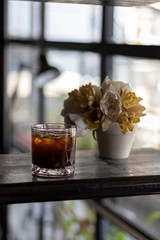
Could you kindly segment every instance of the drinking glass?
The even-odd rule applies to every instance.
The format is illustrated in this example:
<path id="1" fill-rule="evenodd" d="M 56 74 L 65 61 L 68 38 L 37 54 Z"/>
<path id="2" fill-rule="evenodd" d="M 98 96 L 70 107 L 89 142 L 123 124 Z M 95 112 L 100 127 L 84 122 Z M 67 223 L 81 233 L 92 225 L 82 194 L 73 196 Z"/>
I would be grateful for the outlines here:
<path id="1" fill-rule="evenodd" d="M 47 124 L 35 124 L 31 127 L 32 137 L 32 174 L 36 176 L 43 177 L 56 177 L 69 176 L 74 174 L 75 162 L 76 140 L 76 128 L 74 125 L 66 124 L 52 123 Z"/>

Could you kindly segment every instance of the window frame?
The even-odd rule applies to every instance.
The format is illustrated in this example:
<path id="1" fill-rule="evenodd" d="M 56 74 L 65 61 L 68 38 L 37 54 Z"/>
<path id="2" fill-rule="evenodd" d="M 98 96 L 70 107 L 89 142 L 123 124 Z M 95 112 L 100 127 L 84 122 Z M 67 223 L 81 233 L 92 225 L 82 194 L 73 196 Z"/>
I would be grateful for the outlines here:
<path id="1" fill-rule="evenodd" d="M 112 56 L 117 55 L 125 56 L 146 58 L 151 59 L 160 59 L 160 46 L 146 45 L 133 45 L 112 43 L 107 40 L 112 36 L 113 28 L 113 15 L 114 7 L 110 6 L 102 6 L 102 13 L 101 36 L 101 41 L 97 43 L 91 43 L 55 41 L 49 41 L 45 40 L 44 34 L 45 20 L 45 1 L 42 1 L 40 9 L 41 13 L 40 24 L 41 28 L 40 35 L 39 39 L 36 40 L 31 38 L 23 39 L 8 37 L 5 32 L 5 27 L 7 16 L 7 5 L 8 1 L 3 0 L 0 2 L 1 12 L 1 16 L 0 18 L 1 26 L 3 26 L 0 31 L 1 50 L 0 54 L 1 70 L 0 72 L 2 81 L 0 81 L 0 105 L 2 110 L 0 124 L 0 153 L 7 152 L 9 151 L 10 141 L 11 135 L 9 127 L 9 112 L 8 105 L 9 103 L 6 94 L 6 68 L 5 53 L 7 45 L 12 44 L 16 44 L 32 46 L 38 46 L 40 53 L 45 53 L 47 48 L 51 48 L 61 50 L 66 50 L 73 51 L 75 50 L 84 52 L 87 51 L 99 54 L 101 59 L 100 66 L 100 77 L 102 83 L 106 75 L 109 75 L 112 80 Z M 40 110 L 39 119 L 44 119 L 44 108 L 42 103 L 38 106 L 42 106 Z"/>
<path id="2" fill-rule="evenodd" d="M 1 112 L 0 125 L 0 153 L 8 153 L 10 149 L 10 141 L 11 135 L 9 119 L 9 108 L 6 91 L 6 70 L 5 51 L 8 44 L 17 44 L 33 46 L 39 46 L 39 52 L 44 53 L 47 48 L 55 48 L 61 50 L 69 50 L 71 51 L 76 50 L 84 52 L 84 51 L 88 51 L 97 53 L 101 56 L 100 71 L 101 83 L 104 79 L 108 72 L 112 79 L 112 61 L 110 56 L 114 55 L 118 55 L 134 57 L 139 57 L 151 59 L 160 59 L 160 46 L 145 45 L 130 45 L 124 44 L 110 43 L 107 39 L 112 33 L 112 28 L 109 26 L 113 26 L 113 7 L 102 6 L 102 18 L 101 41 L 98 43 L 91 43 L 69 42 L 46 41 L 44 37 L 44 33 L 45 5 L 44 1 L 41 2 L 41 35 L 38 40 L 28 39 L 13 39 L 5 36 L 5 30 L 7 7 L 7 1 L 1 0 L 0 3 L 0 21 L 1 25 L 0 34 L 0 42 L 1 46 L 0 51 L 0 105 Z M 102 239 L 101 231 L 100 226 L 101 217 L 102 216 L 98 215 L 97 228 L 97 239 Z M 40 109 L 41 115 L 39 118 L 43 117 L 44 109 Z"/>

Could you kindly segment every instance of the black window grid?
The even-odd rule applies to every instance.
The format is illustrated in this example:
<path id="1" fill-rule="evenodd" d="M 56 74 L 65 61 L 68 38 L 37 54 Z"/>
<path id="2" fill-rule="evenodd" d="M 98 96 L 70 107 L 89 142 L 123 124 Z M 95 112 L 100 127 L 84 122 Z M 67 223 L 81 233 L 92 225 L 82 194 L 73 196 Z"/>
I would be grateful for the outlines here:
<path id="1" fill-rule="evenodd" d="M 41 3 L 41 35 L 38 40 L 28 39 L 12 38 L 6 37 L 5 26 L 6 22 L 7 10 L 7 1 L 1 0 L 0 3 L 0 23 L 2 27 L 0 29 L 0 45 L 1 43 L 0 52 L 0 107 L 1 111 L 0 126 L 0 153 L 4 153 L 9 151 L 10 135 L 9 111 L 7 99 L 6 94 L 6 80 L 5 76 L 6 72 L 5 57 L 5 47 L 10 44 L 14 45 L 15 44 L 34 46 L 38 47 L 40 52 L 44 53 L 46 49 L 52 49 L 67 50 L 71 51 L 75 50 L 84 52 L 87 51 L 98 53 L 100 56 L 101 61 L 100 66 L 100 78 L 102 82 L 104 80 L 105 76 L 109 74 L 110 78 L 112 78 L 112 56 L 119 55 L 124 56 L 145 58 L 152 59 L 160 59 L 160 46 L 146 45 L 132 45 L 112 43 L 107 40 L 112 36 L 113 24 L 113 7 L 102 6 L 102 18 L 101 41 L 98 43 L 64 42 L 62 41 L 49 41 L 45 40 L 44 35 L 45 4 L 43 0 Z"/>

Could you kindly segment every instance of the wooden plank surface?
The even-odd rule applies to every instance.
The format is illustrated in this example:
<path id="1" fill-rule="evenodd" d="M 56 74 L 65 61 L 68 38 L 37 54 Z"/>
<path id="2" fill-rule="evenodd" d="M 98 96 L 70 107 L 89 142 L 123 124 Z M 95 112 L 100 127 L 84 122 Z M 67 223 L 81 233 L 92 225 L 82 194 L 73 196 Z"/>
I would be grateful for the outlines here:
<path id="1" fill-rule="evenodd" d="M 31 170 L 31 154 L 6 155 L 0 155 L 0 203 L 17 203 L 32 202 L 53 201 L 62 200 L 85 199 L 92 199 L 110 197 L 129 196 L 149 194 L 156 194 L 160 193 L 160 150 L 150 149 L 136 149 L 132 151 L 130 157 L 127 159 L 109 160 L 99 159 L 97 151 L 77 151 L 75 173 L 73 177 L 65 178 L 51 179 L 32 177 Z"/>

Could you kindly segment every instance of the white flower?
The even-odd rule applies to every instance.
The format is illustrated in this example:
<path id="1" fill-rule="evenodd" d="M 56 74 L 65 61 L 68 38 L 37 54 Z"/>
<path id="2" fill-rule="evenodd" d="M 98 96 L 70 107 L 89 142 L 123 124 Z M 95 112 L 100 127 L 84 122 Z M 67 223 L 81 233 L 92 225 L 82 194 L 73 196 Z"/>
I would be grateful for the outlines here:
<path id="1" fill-rule="evenodd" d="M 62 116 L 64 117 L 65 123 L 72 124 L 76 125 L 77 129 L 77 133 L 76 136 L 78 137 L 83 136 L 89 133 L 90 131 L 89 126 L 84 120 L 84 119 L 81 114 L 83 112 L 81 108 L 77 106 L 75 106 L 75 104 L 74 100 L 70 97 L 64 101 L 64 108 L 61 113 Z"/>
<path id="2" fill-rule="evenodd" d="M 108 117 L 110 121 L 115 122 L 118 120 L 119 114 L 120 114 L 122 109 L 121 108 L 121 99 L 119 95 L 119 94 L 116 93 L 110 90 L 107 90 L 103 96 L 100 102 L 100 108 L 103 113 Z"/>
<path id="3" fill-rule="evenodd" d="M 93 131 L 102 126 L 102 131 L 106 131 L 109 127 L 111 122 L 118 122 L 120 126 L 122 132 L 125 133 L 128 131 L 132 131 L 134 127 L 134 123 L 140 122 L 140 117 L 145 115 L 144 110 L 146 109 L 139 102 L 143 99 L 136 96 L 135 92 L 131 92 L 129 84 L 119 81 L 110 81 L 108 77 L 106 77 L 101 86 L 95 86 L 90 83 L 82 86 L 78 89 L 76 89 L 68 93 L 69 98 L 64 101 L 64 108 L 60 114 L 64 117 L 65 123 L 75 124 L 77 127 L 77 136 L 83 136 L 87 134 L 92 130 Z"/>
<path id="4" fill-rule="evenodd" d="M 111 122 L 107 117 L 106 117 L 104 121 L 102 123 L 102 130 L 104 133 L 107 129 L 108 131 L 109 126 Z"/>
<path id="5" fill-rule="evenodd" d="M 79 137 L 87 135 L 90 131 L 89 126 L 84 120 L 84 119 L 81 115 L 77 114 L 69 114 L 69 117 L 71 121 L 75 123 L 77 129 L 75 130 L 77 130 L 76 135 L 76 137 Z"/>
<path id="6" fill-rule="evenodd" d="M 106 77 L 102 84 L 102 92 L 104 95 L 106 91 L 109 90 L 110 90 L 120 95 L 122 91 L 126 90 L 124 89 L 130 90 L 130 88 L 129 84 L 123 83 L 125 82 L 117 81 L 112 81 L 108 79 L 110 78 Z"/>
<path id="7" fill-rule="evenodd" d="M 102 97 L 102 94 L 101 87 L 94 85 L 93 86 L 95 93 L 95 99 L 97 104 L 99 105 L 100 101 Z"/>

